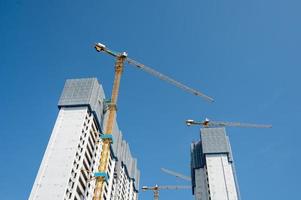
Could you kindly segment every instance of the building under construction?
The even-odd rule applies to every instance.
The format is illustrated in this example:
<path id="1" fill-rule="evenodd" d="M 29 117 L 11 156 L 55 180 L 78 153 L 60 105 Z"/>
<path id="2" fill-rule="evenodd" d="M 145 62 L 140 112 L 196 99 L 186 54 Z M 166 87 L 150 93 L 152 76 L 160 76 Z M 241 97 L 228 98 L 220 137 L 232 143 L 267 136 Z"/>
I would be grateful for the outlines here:
<path id="1" fill-rule="evenodd" d="M 108 118 L 107 113 L 108 107 L 102 87 L 98 82 L 96 78 L 89 78 L 85 79 L 71 79 L 66 81 L 63 91 L 58 104 L 59 112 L 45 153 L 36 178 L 29 199 L 33 200 L 89 200 L 93 199 L 96 179 L 102 177 L 105 181 L 102 192 L 102 199 L 123 200 L 137 200 L 139 184 L 140 173 L 137 167 L 137 160 L 132 157 L 128 143 L 123 138 L 116 121 L 114 122 L 112 134 L 111 138 L 112 142 L 105 172 L 99 172 L 98 168 L 99 166 L 103 141 L 107 136 L 104 132 Z"/>
<path id="2" fill-rule="evenodd" d="M 233 127 L 256 128 L 271 128 L 271 125 L 257 124 L 234 122 L 212 121 L 207 118 L 203 121 L 186 120 L 187 126 L 196 125 L 201 126 L 201 140 L 197 142 L 192 143 L 191 148 L 191 171 L 192 189 L 196 200 L 240 200 L 239 189 L 237 181 L 231 148 L 229 140 L 224 127 L 232 126 Z"/>
<path id="3" fill-rule="evenodd" d="M 58 104 L 59 112 L 55 125 L 29 198 L 31 200 L 122 200 L 138 200 L 138 195 L 140 173 L 137 167 L 137 160 L 132 157 L 129 146 L 123 139 L 116 121 L 117 102 L 121 77 L 125 62 L 187 92 L 200 97 L 210 102 L 214 102 L 212 98 L 169 77 L 151 68 L 128 57 L 126 52 L 119 53 L 111 50 L 101 43 L 96 43 L 95 48 L 97 52 L 103 52 L 115 58 L 115 75 L 111 99 L 106 99 L 102 87 L 95 78 L 67 80 L 62 94 Z M 191 145 L 191 174 L 192 190 L 196 200 L 239 200 L 239 192 L 229 140 L 223 127 L 228 126 L 237 126 L 259 128 L 267 128 L 271 126 L 225 122 L 215 122 L 207 119 L 201 123 L 190 119 L 186 121 L 186 125 L 200 125 L 206 128 L 201 128 L 201 140 Z M 151 187 L 143 187 L 142 190 L 153 190 L 155 199 L 159 199 L 159 190 L 166 189 L 187 189 L 191 186 L 157 186 Z"/>
<path id="4" fill-rule="evenodd" d="M 239 191 L 236 177 L 235 172 L 232 153 L 228 137 L 225 132 L 225 128 L 201 128 L 201 140 L 191 144 L 191 167 L 192 189 L 196 200 L 239 200 Z"/>

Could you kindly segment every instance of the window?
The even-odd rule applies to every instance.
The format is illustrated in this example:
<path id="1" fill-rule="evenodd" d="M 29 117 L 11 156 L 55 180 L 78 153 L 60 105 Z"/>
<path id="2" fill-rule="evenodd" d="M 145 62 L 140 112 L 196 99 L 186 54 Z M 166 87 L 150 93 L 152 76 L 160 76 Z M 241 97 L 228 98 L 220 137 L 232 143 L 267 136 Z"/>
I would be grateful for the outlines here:
<path id="1" fill-rule="evenodd" d="M 86 188 L 84 183 L 81 177 L 79 178 L 79 182 L 81 186 L 83 189 L 84 191 L 85 189 Z"/>
<path id="2" fill-rule="evenodd" d="M 76 191 L 79 196 L 83 196 L 82 192 L 78 186 L 76 190 Z"/>

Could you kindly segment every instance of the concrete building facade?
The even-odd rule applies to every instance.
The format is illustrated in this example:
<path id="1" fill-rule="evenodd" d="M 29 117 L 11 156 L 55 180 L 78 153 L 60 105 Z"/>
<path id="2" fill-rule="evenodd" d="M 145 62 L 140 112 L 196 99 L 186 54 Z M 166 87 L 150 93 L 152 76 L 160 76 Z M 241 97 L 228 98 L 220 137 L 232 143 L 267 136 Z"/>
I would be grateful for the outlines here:
<path id="1" fill-rule="evenodd" d="M 94 176 L 97 171 L 101 154 L 101 150 L 102 142 L 101 138 L 107 119 L 107 109 L 104 92 L 96 78 L 89 78 L 85 79 L 71 79 L 66 81 L 62 94 L 58 103 L 59 111 L 48 145 L 43 158 L 29 198 L 31 200 L 92 200 L 95 184 L 95 178 Z M 132 157 L 128 143 L 123 139 L 122 132 L 119 130 L 117 122 L 115 122 L 113 132 L 113 141 L 107 169 L 107 180 L 103 187 L 103 200 L 137 200 L 139 184 L 140 172 L 137 167 L 137 160 Z"/>
<path id="2" fill-rule="evenodd" d="M 201 128 L 201 140 L 191 144 L 191 166 L 192 188 L 194 196 L 196 200 L 239 200 L 239 190 L 236 177 L 232 154 L 228 136 L 227 136 L 224 128 Z"/>

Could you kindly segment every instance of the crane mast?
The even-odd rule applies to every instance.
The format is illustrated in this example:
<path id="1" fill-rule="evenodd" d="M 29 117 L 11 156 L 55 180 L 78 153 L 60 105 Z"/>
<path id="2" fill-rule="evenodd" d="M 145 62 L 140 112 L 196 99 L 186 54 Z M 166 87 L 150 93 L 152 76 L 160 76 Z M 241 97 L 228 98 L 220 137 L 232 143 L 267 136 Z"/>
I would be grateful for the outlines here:
<path id="1" fill-rule="evenodd" d="M 116 57 L 114 82 L 112 92 L 111 101 L 108 105 L 109 107 L 109 114 L 105 133 L 103 134 L 109 135 L 113 134 L 112 133 L 113 127 L 115 120 L 116 116 L 116 112 L 117 102 L 120 84 L 121 77 L 123 70 L 124 63 L 126 56 L 126 54 L 121 54 Z M 112 140 L 110 137 L 104 137 L 103 140 L 101 156 L 100 160 L 100 164 L 98 168 L 98 171 L 102 173 L 106 173 L 106 170 L 108 162 L 108 158 L 110 154 L 110 147 Z M 101 196 L 104 182 L 105 181 L 105 177 L 104 176 L 100 176 L 96 178 L 96 183 L 95 187 L 93 200 L 101 200 Z"/>
<path id="2" fill-rule="evenodd" d="M 154 200 L 159 200 L 159 190 L 155 190 L 153 191 L 154 193 Z"/>

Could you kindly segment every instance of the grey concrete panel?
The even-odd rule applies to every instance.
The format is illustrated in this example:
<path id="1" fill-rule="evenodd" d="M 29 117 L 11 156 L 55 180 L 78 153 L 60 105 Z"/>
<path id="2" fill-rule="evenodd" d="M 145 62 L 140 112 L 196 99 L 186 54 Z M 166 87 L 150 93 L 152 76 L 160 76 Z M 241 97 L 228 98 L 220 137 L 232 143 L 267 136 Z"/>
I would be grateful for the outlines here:
<path id="1" fill-rule="evenodd" d="M 132 163 L 130 175 L 131 176 L 135 178 L 135 174 L 137 169 L 137 159 L 133 158 L 135 159 L 132 159 Z"/>
<path id="2" fill-rule="evenodd" d="M 202 146 L 202 142 L 200 141 L 196 142 L 191 144 L 191 164 L 192 168 L 201 168 L 203 167 L 205 163 L 203 151 Z"/>
<path id="3" fill-rule="evenodd" d="M 233 158 L 232 151 L 229 138 L 230 137 L 226 136 L 227 137 L 227 141 L 229 150 L 228 158 L 229 162 L 233 162 Z"/>
<path id="4" fill-rule="evenodd" d="M 103 101 L 105 97 L 102 87 L 98 82 L 96 78 L 84 78 L 82 79 L 68 79 L 65 84 L 63 91 L 59 100 L 58 105 L 59 107 L 82 106 L 88 106 L 91 111 L 95 113 L 100 125 L 102 124 L 103 118 Z"/>
<path id="5" fill-rule="evenodd" d="M 201 133 L 202 149 L 204 154 L 217 153 L 228 153 L 230 152 L 228 139 L 224 128 L 203 128 L 201 129 Z"/>
<path id="6" fill-rule="evenodd" d="M 85 79 L 70 79 L 66 81 L 63 91 L 58 104 L 59 106 L 78 105 L 86 105 L 90 104 L 90 100 L 93 88 L 95 81 L 98 81 L 94 78 L 89 78 Z"/>
<path id="7" fill-rule="evenodd" d="M 137 190 L 139 190 L 140 178 L 140 174 L 141 176 L 140 170 L 137 169 L 136 171 L 135 178 L 135 186 Z"/>

